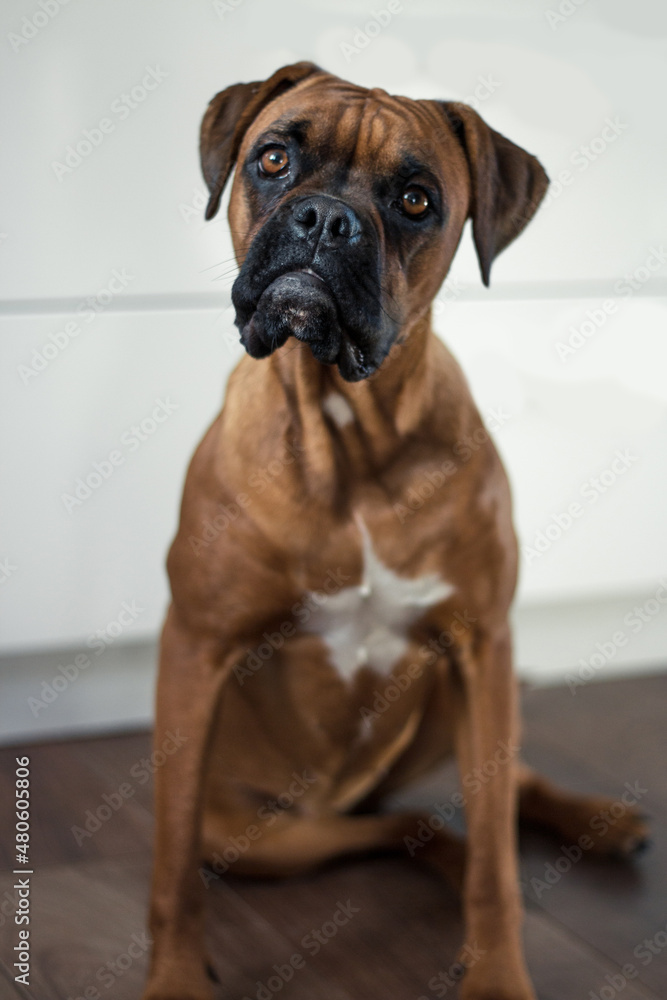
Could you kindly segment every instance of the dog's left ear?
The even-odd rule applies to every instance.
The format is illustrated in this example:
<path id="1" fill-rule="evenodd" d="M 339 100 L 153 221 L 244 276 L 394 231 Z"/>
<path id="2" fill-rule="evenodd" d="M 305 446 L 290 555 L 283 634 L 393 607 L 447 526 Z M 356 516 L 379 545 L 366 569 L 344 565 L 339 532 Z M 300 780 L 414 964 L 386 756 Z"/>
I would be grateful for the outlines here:
<path id="1" fill-rule="evenodd" d="M 310 75 L 322 72 L 315 64 L 305 61 L 283 67 L 266 80 L 233 85 L 218 93 L 209 104 L 202 121 L 200 133 L 200 153 L 202 169 L 210 194 L 210 198 L 205 213 L 206 220 L 213 218 L 218 210 L 223 190 L 236 159 L 245 132 L 259 112 L 272 100 Z"/>
<path id="2" fill-rule="evenodd" d="M 471 178 L 472 194 L 469 214 L 472 220 L 473 237 L 484 284 L 489 285 L 491 265 L 496 256 L 518 236 L 532 218 L 548 187 L 549 179 L 538 159 L 489 127 L 470 106 L 457 102 L 438 102 L 466 155 Z"/>

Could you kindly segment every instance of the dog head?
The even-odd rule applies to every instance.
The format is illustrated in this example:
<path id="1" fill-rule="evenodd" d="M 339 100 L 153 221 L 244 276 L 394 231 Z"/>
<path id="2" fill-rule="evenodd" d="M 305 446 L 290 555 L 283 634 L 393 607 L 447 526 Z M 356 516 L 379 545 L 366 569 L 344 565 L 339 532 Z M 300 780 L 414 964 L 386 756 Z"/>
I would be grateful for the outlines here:
<path id="1" fill-rule="evenodd" d="M 202 121 L 200 146 L 203 173 L 210 193 L 206 219 L 216 215 L 226 181 L 237 164 L 228 213 L 240 272 L 231 291 L 242 342 L 250 356 L 262 358 L 283 345 L 290 335 L 308 344 L 317 361 L 337 366 L 344 380 L 359 381 L 377 370 L 407 321 L 424 315 L 446 275 L 467 217 L 471 217 L 474 241 L 484 283 L 488 285 L 492 260 L 526 227 L 545 192 L 549 180 L 537 159 L 487 126 L 474 110 L 464 104 L 394 97 L 378 89 L 369 90 L 344 81 L 305 61 L 280 69 L 266 81 L 231 86 L 213 98 Z"/>

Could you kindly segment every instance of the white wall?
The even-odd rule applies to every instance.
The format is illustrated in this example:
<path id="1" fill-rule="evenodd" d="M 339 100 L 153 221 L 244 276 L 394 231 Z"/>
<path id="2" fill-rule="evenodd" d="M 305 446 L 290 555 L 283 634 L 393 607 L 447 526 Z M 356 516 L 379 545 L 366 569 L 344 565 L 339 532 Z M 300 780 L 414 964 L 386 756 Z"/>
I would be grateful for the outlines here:
<path id="1" fill-rule="evenodd" d="M 5 0 L 0 16 L 4 49 L 0 79 L 4 155 L 0 169 L 0 328 L 3 479 L 0 554 L 1 650 L 11 654 L 62 646 L 85 649 L 90 636 L 117 619 L 124 601 L 142 609 L 117 642 L 154 638 L 167 598 L 162 559 L 174 528 L 184 468 L 195 443 L 220 404 L 224 382 L 239 352 L 230 314 L 231 250 L 223 214 L 204 224 L 197 147 L 198 124 L 209 97 L 231 82 L 262 78 L 285 62 L 307 57 L 352 80 L 416 96 L 474 99 L 486 121 L 539 156 L 554 181 L 550 198 L 523 236 L 495 264 L 490 291 L 482 288 L 468 233 L 437 306 L 436 326 L 466 368 L 484 414 L 500 408 L 506 416 L 496 438 L 512 477 L 521 542 L 528 547 L 548 528 L 552 543 L 524 559 L 518 613 L 519 659 L 533 676 L 557 676 L 544 621 L 561 637 L 562 662 L 578 663 L 606 634 L 567 626 L 566 601 L 608 609 L 651 599 L 667 571 L 667 534 L 665 530 L 667 222 L 664 176 L 667 130 L 664 113 L 667 10 L 661 1 L 588 0 L 578 5 L 520 0 L 408 0 L 368 45 L 358 31 L 381 4 L 252 0 L 187 3 L 72 0 L 49 15 L 36 3 Z M 124 461 L 86 502 L 68 513 L 61 496 L 117 449 Z M 642 635 L 642 654 L 630 643 L 614 662 L 658 662 L 665 651 L 667 613 L 661 607 Z M 178 406 L 138 448 L 126 433 L 166 397 Z M 83 139 L 85 129 L 99 142 L 79 164 L 63 170 L 67 149 Z M 592 335 L 564 359 L 557 348 L 583 326 Z M 558 539 L 553 520 L 575 502 L 580 513 Z M 54 355 L 36 375 L 25 370 L 45 348 Z M 601 473 L 608 489 L 591 484 Z"/>

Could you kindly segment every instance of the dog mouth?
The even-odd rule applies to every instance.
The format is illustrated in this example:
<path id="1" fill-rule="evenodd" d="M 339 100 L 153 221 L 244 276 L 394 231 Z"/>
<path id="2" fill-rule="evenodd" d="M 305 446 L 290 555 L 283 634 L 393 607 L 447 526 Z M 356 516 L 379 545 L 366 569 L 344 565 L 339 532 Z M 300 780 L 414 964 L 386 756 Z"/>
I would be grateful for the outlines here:
<path id="1" fill-rule="evenodd" d="M 310 268 L 306 267 L 287 271 L 274 278 L 263 290 L 249 318 L 244 321 L 237 308 L 236 324 L 239 329 L 242 343 L 248 353 L 255 358 L 266 357 L 285 344 L 290 336 L 307 345 L 318 362 L 327 365 L 336 364 L 342 377 L 347 381 L 359 381 L 369 376 L 377 366 L 371 362 L 363 348 L 346 330 L 334 295 L 326 280 Z"/>

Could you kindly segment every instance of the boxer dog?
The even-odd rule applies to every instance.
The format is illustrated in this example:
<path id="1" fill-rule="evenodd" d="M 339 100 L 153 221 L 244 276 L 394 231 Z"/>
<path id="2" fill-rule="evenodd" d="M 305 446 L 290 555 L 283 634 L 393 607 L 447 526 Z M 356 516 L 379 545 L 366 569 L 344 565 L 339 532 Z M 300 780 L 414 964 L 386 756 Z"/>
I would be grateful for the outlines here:
<path id="1" fill-rule="evenodd" d="M 211 1000 L 212 989 L 204 946 L 204 864 L 224 860 L 233 872 L 267 876 L 301 873 L 339 855 L 372 850 L 408 850 L 462 886 L 466 938 L 482 957 L 467 970 L 460 995 L 467 1000 L 530 1000 L 535 996 L 522 955 L 516 836 L 517 816 L 551 827 L 568 844 L 586 832 L 599 852 L 631 854 L 645 839 L 643 820 L 632 810 L 596 840 L 590 822 L 611 801 L 579 798 L 558 789 L 519 763 L 517 701 L 508 617 L 518 566 L 507 479 L 458 366 L 431 328 L 431 305 L 451 262 L 468 217 L 485 285 L 494 258 L 526 227 L 549 184 L 538 160 L 496 132 L 464 103 L 406 99 L 355 86 L 304 62 L 282 68 L 266 81 L 230 86 L 211 101 L 201 127 L 201 161 L 210 196 L 205 218 L 216 215 L 227 178 L 236 166 L 228 218 L 240 270 L 231 293 L 245 356 L 230 377 L 224 408 L 204 438 L 187 474 L 179 531 L 167 561 L 173 597 L 162 637 L 155 738 L 178 728 L 185 741 L 156 774 L 157 826 L 151 912 L 153 960 L 144 1000 Z M 467 832 L 466 846 L 431 817 L 378 812 L 380 800 L 453 755 L 459 764 Z"/>

